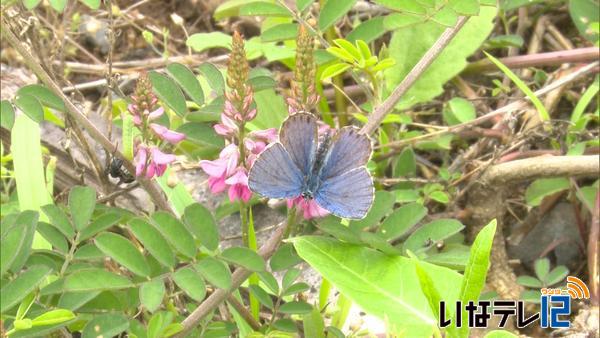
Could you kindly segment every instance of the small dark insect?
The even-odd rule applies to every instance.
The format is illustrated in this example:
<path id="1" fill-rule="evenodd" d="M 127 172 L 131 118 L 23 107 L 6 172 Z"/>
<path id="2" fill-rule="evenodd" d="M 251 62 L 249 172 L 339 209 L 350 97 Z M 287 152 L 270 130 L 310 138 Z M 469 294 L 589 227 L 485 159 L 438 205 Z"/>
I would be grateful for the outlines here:
<path id="1" fill-rule="evenodd" d="M 108 171 L 107 169 L 109 175 L 114 178 L 119 178 L 117 185 L 124 183 L 130 183 L 135 181 L 135 177 L 125 168 L 123 166 L 123 160 L 116 157 L 113 157 L 109 166 Z"/>

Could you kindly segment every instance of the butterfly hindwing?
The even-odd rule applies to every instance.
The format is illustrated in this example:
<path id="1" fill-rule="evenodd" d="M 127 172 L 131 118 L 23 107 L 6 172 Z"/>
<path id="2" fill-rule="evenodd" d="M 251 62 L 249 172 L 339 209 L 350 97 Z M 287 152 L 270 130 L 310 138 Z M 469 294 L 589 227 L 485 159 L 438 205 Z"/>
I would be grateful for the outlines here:
<path id="1" fill-rule="evenodd" d="M 358 129 L 351 127 L 343 127 L 334 137 L 333 142 L 326 162 L 321 172 L 320 180 L 324 181 L 329 178 L 338 176 L 350 170 L 361 166 L 365 166 L 371 155 L 371 142 L 367 136 L 363 134 L 359 134 Z"/>
<path id="2" fill-rule="evenodd" d="M 251 190 L 266 197 L 273 198 L 293 198 L 298 196 L 302 193 L 303 175 L 293 161 L 290 155 L 281 143 L 276 142 L 269 145 L 259 156 L 255 161 L 248 175 L 248 183 Z"/>
<path id="3" fill-rule="evenodd" d="M 309 174 L 315 154 L 317 145 L 317 121 L 315 116 L 309 113 L 303 112 L 298 112 L 288 117 L 284 122 L 281 128 L 279 137 L 281 142 L 290 155 L 293 161 L 304 175 Z"/>
<path id="4" fill-rule="evenodd" d="M 359 219 L 364 218 L 373 203 L 374 195 L 374 190 L 373 181 L 366 167 L 362 166 L 347 171 L 340 175 L 331 177 L 323 181 L 320 186 L 315 195 L 316 202 L 322 207 L 338 217 L 354 219 Z"/>

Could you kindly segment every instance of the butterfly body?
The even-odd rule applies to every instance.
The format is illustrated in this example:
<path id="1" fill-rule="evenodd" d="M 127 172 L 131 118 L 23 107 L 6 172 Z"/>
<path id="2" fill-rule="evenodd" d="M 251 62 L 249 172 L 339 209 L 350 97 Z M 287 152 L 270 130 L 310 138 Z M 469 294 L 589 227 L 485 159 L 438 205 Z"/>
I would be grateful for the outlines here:
<path id="1" fill-rule="evenodd" d="M 305 182 L 303 186 L 302 193 L 302 197 L 306 199 L 314 199 L 314 193 L 317 191 L 320 184 L 320 178 L 323 168 L 328 156 L 330 150 L 331 144 L 331 135 L 330 131 L 327 131 L 319 144 L 313 160 L 311 170 L 309 175 L 305 175 Z"/>
<path id="2" fill-rule="evenodd" d="M 299 112 L 287 118 L 280 129 L 279 142 L 272 143 L 259 155 L 249 172 L 249 186 L 251 190 L 269 198 L 294 198 L 301 196 L 306 199 L 313 199 L 322 207 L 337 216 L 346 218 L 359 219 L 364 217 L 372 205 L 374 194 L 373 181 L 365 166 L 371 155 L 371 143 L 367 136 L 359 133 L 353 127 L 345 127 L 333 134 L 328 130 L 319 141 L 316 118 L 310 113 Z"/>

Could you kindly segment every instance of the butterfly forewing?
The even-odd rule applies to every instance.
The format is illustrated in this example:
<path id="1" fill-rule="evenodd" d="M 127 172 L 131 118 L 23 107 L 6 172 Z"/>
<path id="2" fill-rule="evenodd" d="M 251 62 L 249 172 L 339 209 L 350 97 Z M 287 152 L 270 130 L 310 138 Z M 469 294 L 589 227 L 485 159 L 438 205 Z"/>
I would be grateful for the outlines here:
<path id="1" fill-rule="evenodd" d="M 317 144 L 317 121 L 313 114 L 303 112 L 299 112 L 288 117 L 284 122 L 280 131 L 280 141 L 290 155 L 292 159 L 303 175 L 309 175 L 313 163 Z"/>
<path id="2" fill-rule="evenodd" d="M 354 219 L 359 219 L 364 218 L 373 203 L 374 195 L 373 181 L 366 167 L 362 166 L 345 172 L 340 175 L 331 177 L 323 181 L 320 186 L 315 195 L 315 200 L 319 205 L 333 214 L 340 217 Z"/>
<path id="3" fill-rule="evenodd" d="M 249 173 L 248 183 L 251 190 L 264 196 L 271 198 L 293 198 L 299 196 L 302 192 L 304 177 L 299 168 L 296 166 L 288 152 L 281 143 L 275 142 L 268 146 L 259 156 L 254 163 Z"/>
<path id="4" fill-rule="evenodd" d="M 366 165 L 371 155 L 371 143 L 368 137 L 363 134 L 359 134 L 357 129 L 353 127 L 343 127 L 335 136 L 328 157 L 321 172 L 321 182 L 329 178 L 338 176 L 352 169 Z"/>

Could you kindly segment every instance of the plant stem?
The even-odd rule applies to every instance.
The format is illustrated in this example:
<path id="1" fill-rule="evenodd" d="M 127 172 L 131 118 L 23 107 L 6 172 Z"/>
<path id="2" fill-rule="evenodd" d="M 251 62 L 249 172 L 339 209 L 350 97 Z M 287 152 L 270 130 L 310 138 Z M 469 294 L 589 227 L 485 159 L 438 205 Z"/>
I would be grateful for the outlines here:
<path id="1" fill-rule="evenodd" d="M 360 131 L 365 134 L 370 134 L 374 132 L 387 114 L 391 112 L 396 104 L 400 99 L 412 86 L 422 74 L 444 49 L 467 21 L 469 17 L 460 16 L 457 21 L 454 27 L 448 28 L 445 30 L 435 43 L 425 54 L 406 76 L 402 82 L 398 85 L 387 99 L 374 110 L 365 126 Z"/>
<path id="2" fill-rule="evenodd" d="M 208 315 L 224 301 L 228 298 L 228 296 L 242 284 L 253 272 L 243 268 L 237 268 L 232 275 L 232 287 L 229 289 L 219 289 L 214 292 L 207 298 L 182 322 L 183 330 L 173 337 L 177 338 L 181 338 L 185 337 L 187 333 L 200 323 L 203 318 Z M 265 243 L 260 249 L 258 253 L 266 260 L 272 256 L 279 246 L 285 234 L 288 230 L 290 224 L 286 222 L 278 224 L 278 228 Z"/>

